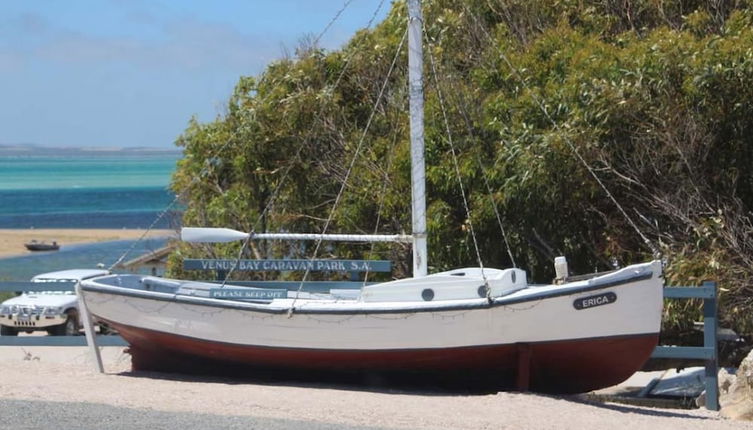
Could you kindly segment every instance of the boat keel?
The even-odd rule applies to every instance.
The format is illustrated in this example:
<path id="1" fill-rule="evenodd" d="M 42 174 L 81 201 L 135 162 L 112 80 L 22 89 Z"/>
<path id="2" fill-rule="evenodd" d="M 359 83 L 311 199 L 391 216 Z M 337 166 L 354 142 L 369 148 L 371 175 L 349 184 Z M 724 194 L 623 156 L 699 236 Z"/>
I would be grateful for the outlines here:
<path id="1" fill-rule="evenodd" d="M 556 394 L 585 392 L 618 384 L 642 367 L 658 342 L 658 334 L 637 335 L 545 342 L 435 349 L 360 350 L 325 350 L 255 346 L 219 343 L 111 323 L 129 343 L 133 370 L 208 375 L 240 376 L 269 379 L 320 381 L 328 380 L 369 381 L 379 380 L 389 384 L 430 385 L 455 388 L 531 391 Z"/>

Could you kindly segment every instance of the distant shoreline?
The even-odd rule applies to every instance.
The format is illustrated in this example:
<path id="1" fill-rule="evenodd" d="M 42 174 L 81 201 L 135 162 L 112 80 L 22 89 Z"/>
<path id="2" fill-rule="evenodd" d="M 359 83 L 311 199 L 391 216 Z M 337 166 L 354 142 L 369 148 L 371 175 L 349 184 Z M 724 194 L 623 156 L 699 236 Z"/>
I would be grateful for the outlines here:
<path id="1" fill-rule="evenodd" d="M 123 156 L 127 157 L 150 156 L 171 156 L 180 157 L 182 154 L 182 150 L 178 148 L 125 147 L 127 148 L 111 147 L 57 147 L 29 144 L 0 144 L 0 157 L 47 157 L 52 156 L 59 157 L 63 156 L 70 157 L 102 157 Z"/>
<path id="2" fill-rule="evenodd" d="M 93 229 L 71 228 L 57 228 L 53 229 L 0 229 L 0 258 L 7 258 L 32 254 L 24 248 L 24 243 L 33 240 L 50 242 L 57 241 L 61 246 L 124 240 L 138 240 L 144 233 L 146 229 Z M 145 238 L 170 237 L 176 237 L 176 231 L 167 229 L 150 230 Z"/>

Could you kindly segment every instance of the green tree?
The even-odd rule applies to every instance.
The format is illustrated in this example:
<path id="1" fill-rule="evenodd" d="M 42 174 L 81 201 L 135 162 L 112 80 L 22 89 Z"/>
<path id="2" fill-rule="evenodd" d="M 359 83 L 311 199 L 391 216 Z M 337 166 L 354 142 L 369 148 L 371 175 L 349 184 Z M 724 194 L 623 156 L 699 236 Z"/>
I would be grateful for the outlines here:
<path id="1" fill-rule="evenodd" d="M 588 164 L 638 227 L 668 260 L 667 279 L 674 284 L 716 279 L 722 283 L 722 320 L 751 334 L 753 230 L 750 215 L 753 204 L 753 102 L 753 7 L 749 1 L 703 2 L 695 0 L 565 1 L 543 0 L 425 1 L 426 60 L 426 156 L 431 271 L 477 264 L 470 233 L 473 225 L 485 266 L 510 266 L 494 207 L 508 233 L 514 259 L 535 281 L 546 282 L 552 278 L 551 258 L 565 254 L 577 272 L 592 272 L 651 258 L 651 250 L 583 164 Z M 173 189 L 184 194 L 184 225 L 221 226 L 250 231 L 322 231 L 357 149 L 362 144 L 328 232 L 398 232 L 410 230 L 410 185 L 405 64 L 405 48 L 378 104 L 377 98 L 405 30 L 405 3 L 397 1 L 385 21 L 373 29 L 359 31 L 342 49 L 328 52 L 307 43 L 294 57 L 273 63 L 258 77 L 241 77 L 222 115 L 205 125 L 193 120 L 177 141 L 185 155 L 173 179 Z M 410 275 L 410 249 L 402 245 L 328 245 L 320 254 L 359 258 L 388 258 L 398 262 L 395 277 Z M 187 256 L 235 257 L 239 243 L 201 247 L 182 245 L 171 258 L 170 272 L 180 276 L 181 259 Z M 260 258 L 311 255 L 311 244 L 255 243 L 247 253 Z M 669 328 L 684 329 L 698 316 L 698 303 L 670 304 Z M 466 213 L 458 186 L 450 142 L 457 152 L 460 177 L 467 193 L 470 215 Z M 373 107 L 377 113 L 365 132 Z"/>

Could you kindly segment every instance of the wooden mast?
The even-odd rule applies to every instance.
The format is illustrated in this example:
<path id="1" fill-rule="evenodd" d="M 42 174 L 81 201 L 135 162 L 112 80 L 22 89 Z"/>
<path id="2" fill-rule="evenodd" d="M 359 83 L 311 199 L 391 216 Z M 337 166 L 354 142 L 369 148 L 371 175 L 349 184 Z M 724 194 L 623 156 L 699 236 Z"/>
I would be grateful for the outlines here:
<path id="1" fill-rule="evenodd" d="M 413 252 L 413 277 L 427 276 L 428 271 L 427 239 L 426 222 L 424 142 L 423 70 L 422 31 L 423 26 L 420 0 L 408 0 L 409 22 L 408 20 L 409 76 L 410 126 L 411 152 L 412 212 Z"/>

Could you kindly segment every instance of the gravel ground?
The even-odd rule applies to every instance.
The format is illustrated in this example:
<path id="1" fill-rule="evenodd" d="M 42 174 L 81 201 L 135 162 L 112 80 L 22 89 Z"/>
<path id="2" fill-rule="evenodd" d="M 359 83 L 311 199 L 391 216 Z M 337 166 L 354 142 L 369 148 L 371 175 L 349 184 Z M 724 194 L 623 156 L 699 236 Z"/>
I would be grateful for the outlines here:
<path id="1" fill-rule="evenodd" d="M 582 430 L 611 428 L 630 429 L 753 429 L 753 423 L 724 420 L 717 413 L 704 410 L 673 410 L 587 402 L 580 396 L 549 396 L 515 393 L 501 393 L 489 395 L 469 395 L 388 390 L 372 390 L 366 387 L 317 384 L 297 384 L 211 378 L 193 378 L 170 375 L 128 372 L 129 361 L 120 348 L 103 348 L 107 374 L 94 374 L 86 349 L 77 347 L 0 347 L 0 422 L 10 428 L 120 429 L 125 428 L 245 428 L 286 429 L 293 428 L 336 429 L 348 428 L 361 429 L 575 429 Z"/>
<path id="2" fill-rule="evenodd" d="M 97 430 L 123 430 L 144 429 L 181 430 L 197 428 L 206 429 L 236 429 L 251 430 L 255 429 L 274 430 L 306 429 L 315 430 L 380 430 L 378 427 L 355 426 L 307 421 L 265 418 L 249 416 L 231 416 L 203 413 L 173 412 L 127 408 L 101 404 L 87 403 L 11 400 L 0 400 L 0 418 L 4 427 L 19 430 L 72 430 L 76 429 Z"/>

